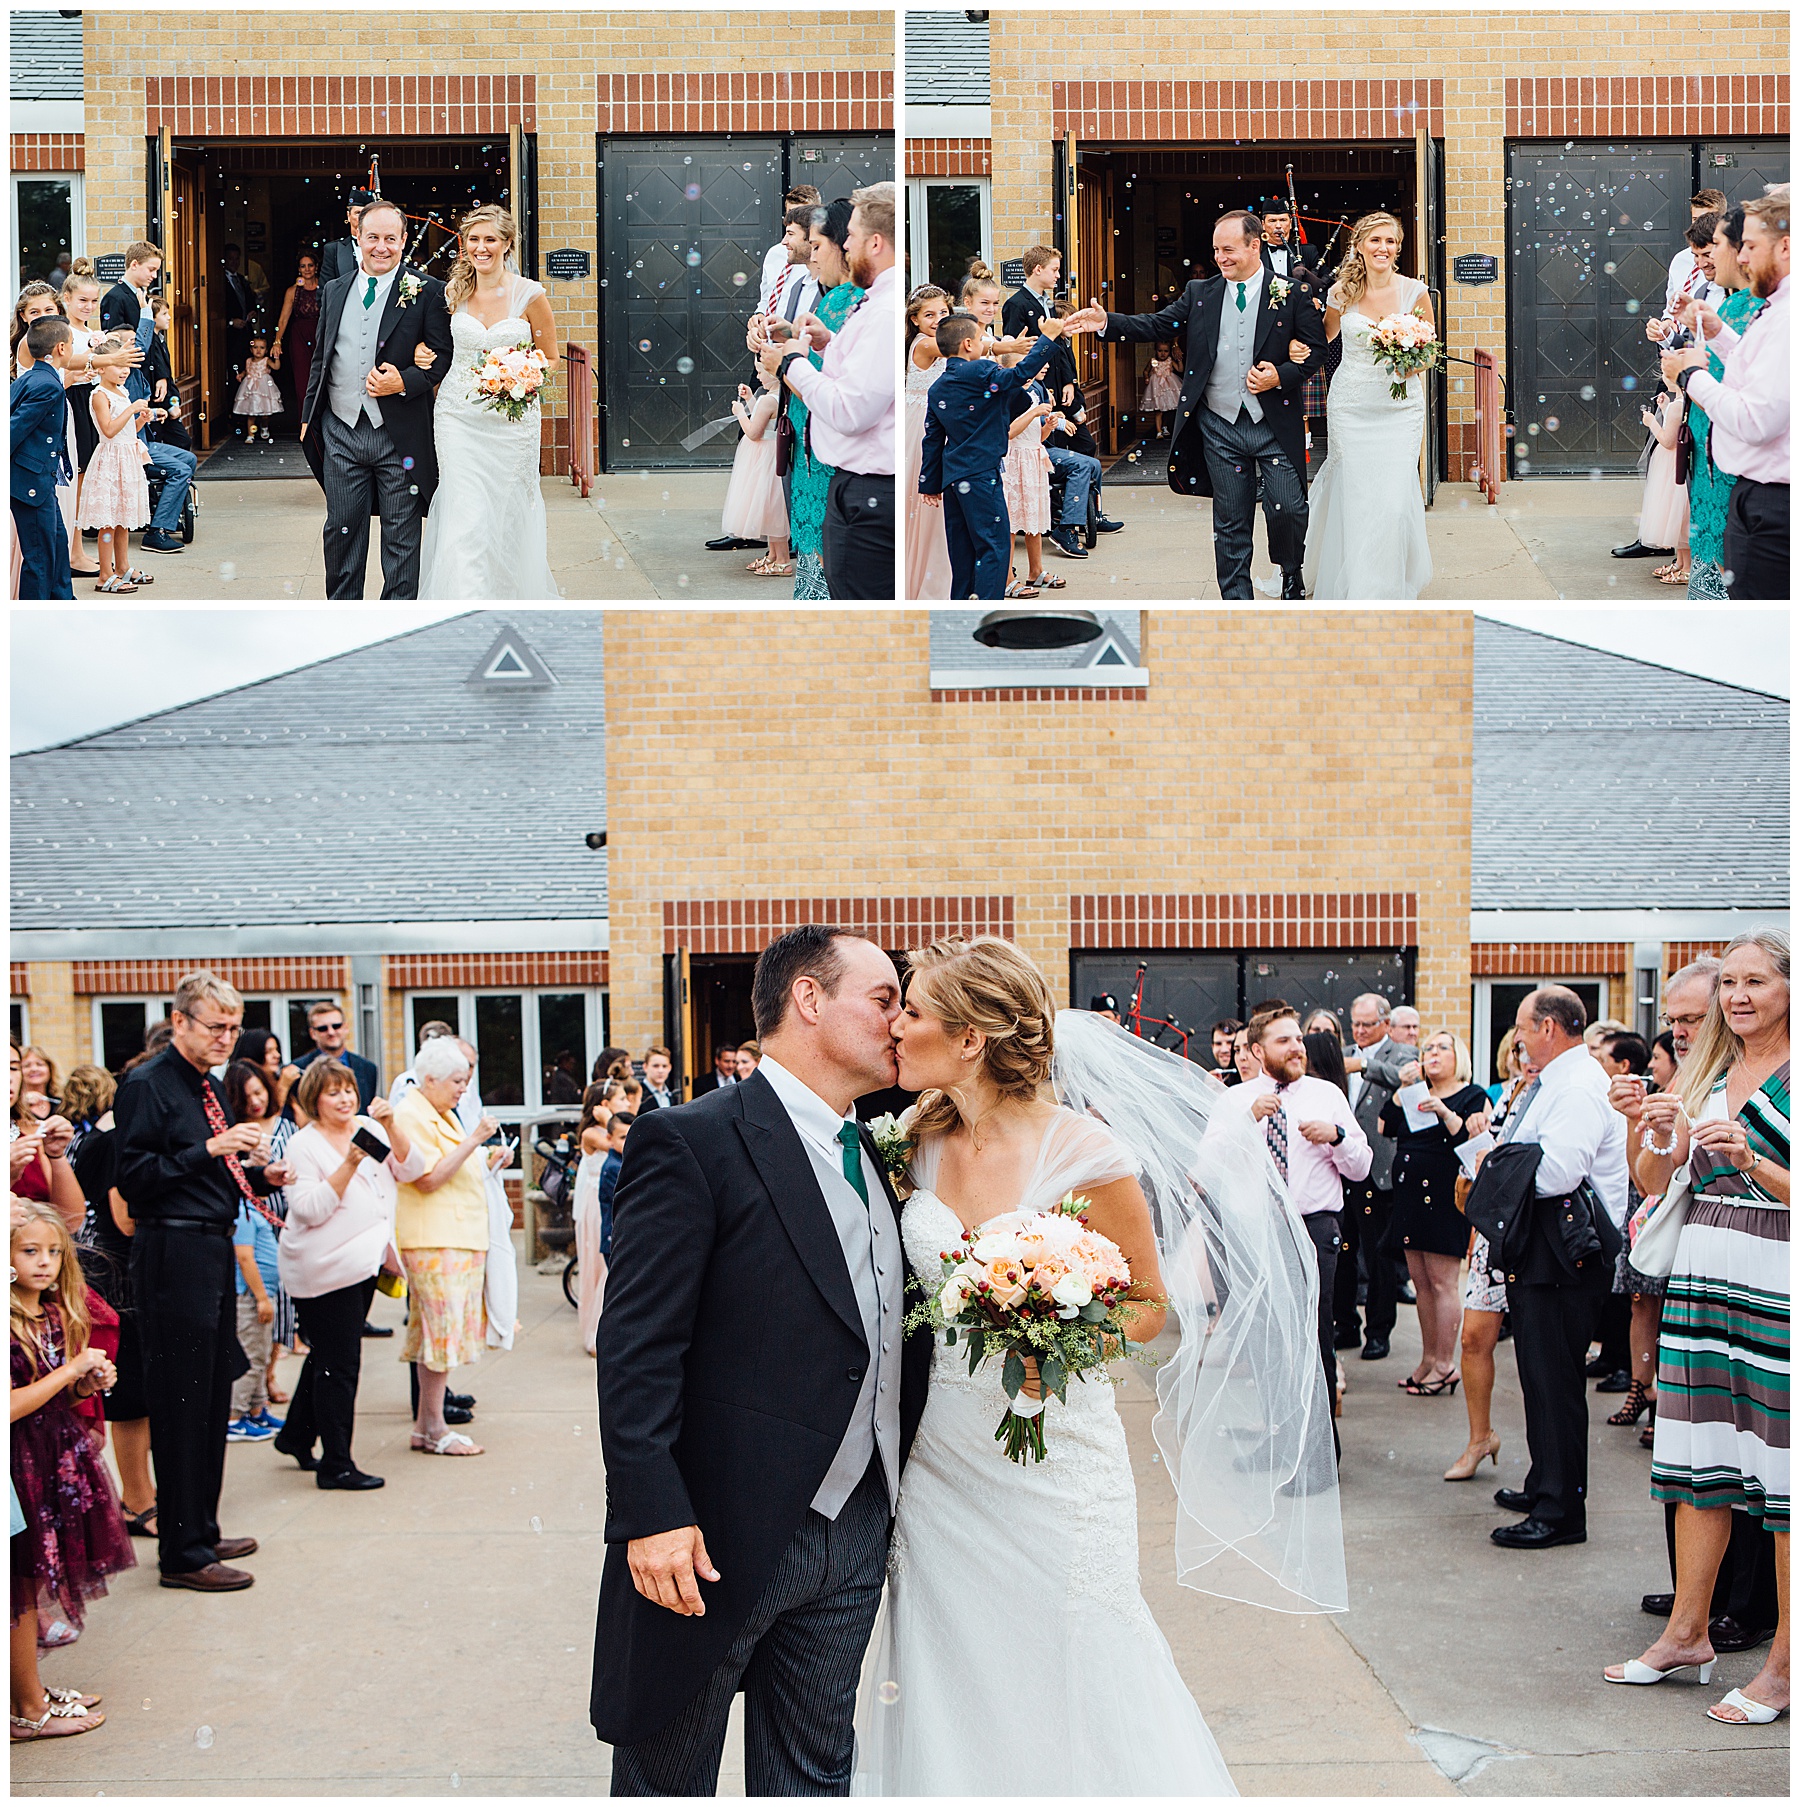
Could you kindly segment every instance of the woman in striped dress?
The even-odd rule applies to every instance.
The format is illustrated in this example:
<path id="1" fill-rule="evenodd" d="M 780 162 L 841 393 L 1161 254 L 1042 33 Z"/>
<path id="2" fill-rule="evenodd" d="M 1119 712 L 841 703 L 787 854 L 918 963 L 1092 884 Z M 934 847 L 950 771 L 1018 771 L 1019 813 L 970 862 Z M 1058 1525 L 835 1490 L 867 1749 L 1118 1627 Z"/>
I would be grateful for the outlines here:
<path id="1" fill-rule="evenodd" d="M 1608 1681 L 1649 1683 L 1690 1665 L 1708 1682 L 1714 1659 L 1707 1620 L 1714 1582 L 1730 1537 L 1730 1509 L 1741 1508 L 1775 1535 L 1781 1619 L 1760 1674 L 1709 1709 L 1709 1716 L 1725 1724 L 1768 1723 L 1788 1709 L 1789 1333 L 1789 942 L 1780 932 L 1763 931 L 1734 940 L 1725 951 L 1719 987 L 1673 1091 L 1645 1100 L 1638 1180 L 1646 1192 L 1664 1193 L 1681 1163 L 1688 1164 L 1691 1199 L 1662 1306 L 1652 1497 L 1676 1503 L 1676 1598 L 1666 1631 L 1639 1660 L 1607 1669 Z"/>

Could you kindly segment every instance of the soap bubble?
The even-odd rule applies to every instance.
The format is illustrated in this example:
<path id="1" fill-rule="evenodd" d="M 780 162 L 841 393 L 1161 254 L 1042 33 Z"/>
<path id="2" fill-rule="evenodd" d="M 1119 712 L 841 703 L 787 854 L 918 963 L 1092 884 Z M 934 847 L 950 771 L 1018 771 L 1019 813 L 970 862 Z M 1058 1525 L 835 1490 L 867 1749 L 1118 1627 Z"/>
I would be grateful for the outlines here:
<path id="1" fill-rule="evenodd" d="M 689 268 L 698 268 L 702 261 L 702 255 L 697 248 L 688 250 L 684 259 Z"/>
<path id="2" fill-rule="evenodd" d="M 542 1522 L 540 1517 L 534 1515 L 528 1520 L 529 1529 L 535 1534 L 542 1534 L 543 1528 Z"/>
<path id="3" fill-rule="evenodd" d="M 891 1706 L 898 1701 L 900 1693 L 898 1683 L 890 1679 L 882 1683 L 877 1690 L 878 1698 L 882 1704 Z"/>
<path id="4" fill-rule="evenodd" d="M 408 456 L 402 459 L 402 465 L 404 470 L 411 470 L 414 466 L 414 461 L 412 457 Z"/>
<path id="5" fill-rule="evenodd" d="M 691 201 L 699 198 L 701 191 L 700 185 L 696 183 L 688 183 L 685 188 L 684 192 L 687 199 Z"/>
<path id="6" fill-rule="evenodd" d="M 679 374 L 688 375 L 692 373 L 695 367 L 695 362 L 691 357 L 683 356 L 676 361 L 676 369 Z"/>
<path id="7" fill-rule="evenodd" d="M 1632 298 L 1625 303 L 1625 310 L 1628 315 L 1635 316 L 1640 312 L 1641 304 L 1638 299 Z"/>
<path id="8" fill-rule="evenodd" d="M 1595 386 L 1591 384 L 1584 384 L 1579 391 L 1580 398 L 1584 401 L 1593 401 L 1596 396 Z"/>
<path id="9" fill-rule="evenodd" d="M 1621 388 L 1628 393 L 1634 391 L 1638 385 L 1638 379 L 1632 375 L 1628 375 L 1621 378 Z"/>
<path id="10" fill-rule="evenodd" d="M 647 339 L 641 339 L 638 343 L 638 350 L 642 353 L 647 353 L 652 349 L 651 340 Z"/>
<path id="11" fill-rule="evenodd" d="M 236 564 L 230 561 L 225 561 L 220 564 L 219 571 L 220 580 L 228 583 L 235 580 L 237 573 Z"/>
<path id="12" fill-rule="evenodd" d="M 747 276 L 745 272 L 739 271 L 733 273 L 731 280 L 735 287 L 743 287 L 747 281 Z"/>
<path id="13" fill-rule="evenodd" d="M 204 1724 L 198 1727 L 194 1735 L 194 1743 L 197 1749 L 205 1750 L 213 1748 L 214 1736 L 213 1728 Z"/>
<path id="14" fill-rule="evenodd" d="M 1544 421 L 1545 430 L 1554 433 L 1560 429 L 1560 422 L 1558 417 L 1554 415 L 1548 415 Z"/>

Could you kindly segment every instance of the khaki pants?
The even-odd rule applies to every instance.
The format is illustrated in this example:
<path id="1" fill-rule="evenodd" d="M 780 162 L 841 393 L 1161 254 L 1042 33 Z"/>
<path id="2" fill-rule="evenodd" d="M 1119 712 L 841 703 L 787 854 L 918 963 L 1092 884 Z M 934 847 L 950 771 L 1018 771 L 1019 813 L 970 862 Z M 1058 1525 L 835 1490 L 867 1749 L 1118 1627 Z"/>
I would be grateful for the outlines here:
<path id="1" fill-rule="evenodd" d="M 238 1340 L 250 1364 L 249 1371 L 232 1384 L 231 1415 L 233 1419 L 256 1415 L 268 1406 L 267 1372 L 272 1350 L 272 1324 L 258 1321 L 256 1297 L 247 1291 L 238 1295 L 236 1303 L 236 1323 Z"/>

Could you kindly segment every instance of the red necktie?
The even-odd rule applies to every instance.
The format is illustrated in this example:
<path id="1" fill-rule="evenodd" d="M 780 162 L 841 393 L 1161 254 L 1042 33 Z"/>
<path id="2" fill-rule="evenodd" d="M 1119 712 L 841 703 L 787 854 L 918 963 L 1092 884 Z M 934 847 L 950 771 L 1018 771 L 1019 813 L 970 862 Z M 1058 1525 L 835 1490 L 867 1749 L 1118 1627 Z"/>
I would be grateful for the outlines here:
<path id="1" fill-rule="evenodd" d="M 793 267 L 791 263 L 784 266 L 778 276 L 777 282 L 771 296 L 768 310 L 769 314 L 778 314 L 780 301 L 784 290 L 786 278 Z"/>
<path id="2" fill-rule="evenodd" d="M 279 1231 L 283 1226 L 283 1220 L 273 1211 L 264 1205 L 251 1187 L 236 1154 L 226 1154 L 221 1157 L 245 1201 Z M 215 1135 L 224 1135 L 229 1128 L 223 1107 L 208 1079 L 202 1078 L 202 1104 L 209 1126 Z"/>

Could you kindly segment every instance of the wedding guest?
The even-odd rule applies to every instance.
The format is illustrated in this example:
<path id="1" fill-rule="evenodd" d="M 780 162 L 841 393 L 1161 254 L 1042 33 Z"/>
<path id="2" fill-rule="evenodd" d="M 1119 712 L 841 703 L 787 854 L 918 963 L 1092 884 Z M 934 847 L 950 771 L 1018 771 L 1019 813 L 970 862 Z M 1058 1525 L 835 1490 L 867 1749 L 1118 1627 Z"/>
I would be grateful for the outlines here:
<path id="1" fill-rule="evenodd" d="M 21 1053 L 21 1075 L 26 1113 L 40 1122 L 56 1114 L 67 1114 L 62 1107 L 55 1064 L 47 1052 L 37 1045 L 26 1045 Z"/>
<path id="2" fill-rule="evenodd" d="M 1787 936 L 1767 930 L 1736 938 L 1725 950 L 1716 994 L 1672 1092 L 1645 1099 L 1641 1114 L 1645 1149 L 1637 1164 L 1641 1184 L 1661 1190 L 1687 1163 L 1691 1196 L 1664 1302 L 1652 1495 L 1676 1503 L 1676 1594 L 1667 1628 L 1638 1661 L 1606 1669 L 1609 1682 L 1650 1682 L 1677 1668 L 1693 1666 L 1709 1681 L 1715 1652 L 1708 1626 L 1715 1576 L 1731 1537 L 1731 1508 L 1741 1506 L 1775 1536 L 1782 1615 L 1760 1674 L 1707 1710 L 1724 1724 L 1769 1723 L 1788 1706 L 1787 1556 L 1788 1495 L 1786 1351 L 1789 1343 L 1788 1226 L 1791 1192 L 1788 1115 L 1790 956 Z"/>
<path id="3" fill-rule="evenodd" d="M 263 1214 L 243 1203 L 232 1235 L 237 1268 L 237 1336 L 248 1367 L 233 1384 L 227 1442 L 264 1441 L 274 1436 L 283 1423 L 269 1414 L 269 1375 L 275 1361 L 271 1330 L 275 1317 L 275 1294 L 280 1291 L 279 1246 L 275 1228 Z"/>
<path id="4" fill-rule="evenodd" d="M 1233 1036 L 1232 1053 L 1233 1067 L 1239 1084 L 1261 1077 L 1263 1072 L 1260 1049 L 1251 1043 L 1247 1028 L 1238 1030 Z"/>
<path id="5" fill-rule="evenodd" d="M 783 235 L 764 255 L 759 283 L 758 312 L 766 316 L 772 311 L 781 312 L 781 294 L 786 288 L 785 280 L 806 282 L 805 267 L 809 252 L 808 232 L 811 210 L 821 205 L 822 197 L 818 188 L 810 184 L 798 184 L 786 191 L 783 198 Z"/>
<path id="6" fill-rule="evenodd" d="M 1788 515 L 1790 379 L 1789 189 L 1784 185 L 1746 204 L 1740 260 L 1756 296 L 1767 304 L 1738 334 L 1714 310 L 1685 300 L 1676 310 L 1684 324 L 1698 324 L 1708 342 L 1662 356 L 1663 374 L 1708 411 L 1712 423 L 1711 452 L 1718 466 L 1738 479 L 1730 495 L 1723 547 L 1729 599 L 1786 600 L 1791 594 Z M 1709 346 L 1725 361 L 1722 379 L 1708 372 Z"/>
<path id="7" fill-rule="evenodd" d="M 415 1181 L 424 1173 L 426 1154 L 413 1148 L 395 1109 L 379 1097 L 361 1117 L 356 1078 L 335 1058 L 315 1061 L 300 1080 L 300 1104 L 309 1121 L 288 1146 L 295 1177 L 290 1187 L 288 1221 L 280 1243 L 283 1288 L 294 1296 L 309 1349 L 284 1427 L 274 1445 L 315 1473 L 319 1488 L 359 1491 L 379 1488 L 384 1479 L 358 1469 L 351 1454 L 363 1332 L 379 1271 L 399 1272 L 401 1259 L 394 1248 L 397 1184 Z M 379 1160 L 352 1140 L 362 1130 L 386 1144 L 390 1152 Z"/>
<path id="8" fill-rule="evenodd" d="M 322 1000 L 311 1005 L 308 1011 L 308 1028 L 314 1047 L 296 1058 L 296 1067 L 301 1073 L 319 1057 L 335 1059 L 348 1068 L 357 1080 L 360 1108 L 366 1112 L 379 1089 L 379 1070 L 374 1062 L 348 1049 L 345 1014 L 341 1005 L 332 1000 Z"/>
<path id="9" fill-rule="evenodd" d="M 268 340 L 260 335 L 252 335 L 248 342 L 244 371 L 232 404 L 233 415 L 244 420 L 244 437 L 247 443 L 257 439 L 259 422 L 264 440 L 272 438 L 272 429 L 267 423 L 284 408 L 270 362 Z"/>
<path id="10" fill-rule="evenodd" d="M 855 191 L 843 238 L 836 242 L 855 299 L 837 320 L 825 318 L 825 303 L 806 331 L 816 352 L 821 345 L 819 327 L 829 330 L 820 360 L 778 347 L 765 357 L 809 416 L 811 453 L 830 473 L 823 515 L 820 552 L 825 595 L 838 600 L 891 598 L 894 592 L 895 492 L 893 346 L 896 323 L 895 194 L 893 183 L 878 183 Z"/>
<path id="11" fill-rule="evenodd" d="M 1684 236 L 1684 243 L 1671 257 L 1666 278 L 1664 318 L 1673 318 L 1678 300 L 1694 291 L 1697 283 L 1706 281 L 1706 274 L 1696 255 L 1694 240 L 1690 229 Z M 1726 198 L 1721 190 L 1706 187 L 1690 198 L 1690 227 L 1708 215 L 1717 216 L 1726 208 Z"/>
<path id="12" fill-rule="evenodd" d="M 1169 438 L 1174 413 L 1180 404 L 1181 380 L 1175 369 L 1176 348 L 1172 342 L 1156 342 L 1152 348 L 1152 355 L 1146 372 L 1140 404 L 1141 411 L 1151 422 L 1153 429 L 1151 437 L 1158 440 Z"/>
<path id="13" fill-rule="evenodd" d="M 591 1112 L 585 1113 L 578 1142 L 581 1153 L 573 1184 L 571 1216 L 575 1234 L 578 1329 L 583 1348 L 589 1356 L 595 1355 L 598 1324 L 603 1301 L 606 1264 L 602 1249 L 602 1227 L 599 1194 L 599 1175 L 609 1157 L 610 1137 L 609 1120 L 602 1121 Z"/>
<path id="14" fill-rule="evenodd" d="M 731 410 L 741 430 L 721 515 L 721 537 L 766 544 L 767 550 L 745 568 L 754 575 L 789 578 L 795 573 L 788 546 L 788 520 L 782 479 L 776 472 L 776 442 L 772 427 L 782 398 L 769 373 L 759 370 L 760 391 L 754 394 L 747 385 L 740 385 Z"/>
<path id="15" fill-rule="evenodd" d="M 1661 384 L 1650 406 L 1640 408 L 1640 417 L 1651 439 L 1640 514 L 1639 540 L 1641 544 L 1672 547 L 1676 556 L 1652 573 L 1657 582 L 1686 587 L 1690 574 L 1688 491 L 1677 479 L 1676 445 L 1686 401 L 1669 382 Z"/>
<path id="16" fill-rule="evenodd" d="M 942 509 L 925 508 L 918 492 L 929 390 L 940 369 L 941 354 L 936 341 L 936 328 L 949 313 L 950 299 L 944 290 L 928 283 L 914 290 L 906 308 L 906 418 L 907 469 L 905 499 L 907 529 L 905 597 L 913 601 L 949 601 L 951 573 Z"/>
<path id="17" fill-rule="evenodd" d="M 672 1092 L 670 1088 L 673 1060 L 669 1049 L 660 1045 L 653 1045 L 647 1050 L 644 1060 L 643 1095 L 641 1105 L 644 1110 L 666 1108 L 681 1101 L 678 1093 Z"/>
<path id="18" fill-rule="evenodd" d="M 715 1044 L 714 1055 L 714 1070 L 696 1081 L 692 1093 L 696 1098 L 714 1090 L 738 1083 L 736 1072 L 736 1044 L 728 1043 Z"/>
<path id="19" fill-rule="evenodd" d="M 1303 1034 L 1308 1073 L 1338 1087 L 1348 1100 L 1350 1086 L 1340 1038 L 1330 1032 L 1307 1029 Z"/>
<path id="20" fill-rule="evenodd" d="M 1244 1026 L 1235 1019 L 1229 1017 L 1215 1023 L 1210 1030 L 1210 1044 L 1215 1074 L 1226 1086 L 1240 1083 L 1233 1058 L 1234 1039 Z"/>
<path id="21" fill-rule="evenodd" d="M 1011 397 L 1007 452 L 1002 467 L 1002 487 L 1011 535 L 1024 538 L 1028 569 L 1018 578 L 1009 553 L 1008 579 L 1005 594 L 1008 599 L 1031 599 L 1043 588 L 1065 588 L 1067 579 L 1046 573 L 1043 562 L 1043 538 L 1051 527 L 1049 479 L 1052 467 L 1043 442 L 1054 407 L 1041 384 L 1032 379 Z M 1003 370 L 1017 364 L 1021 354 L 1004 354 L 997 360 Z M 1076 541 L 1071 556 L 1086 557 L 1086 552 Z"/>
<path id="22" fill-rule="evenodd" d="M 269 1160 L 283 1163 L 296 1126 L 295 1117 L 280 1114 L 263 1068 L 233 1061 L 225 1069 L 223 1084 L 228 1108 L 235 1122 L 251 1124 L 265 1132 Z M 258 1392 L 275 1404 L 286 1404 L 290 1396 L 277 1383 L 278 1356 L 295 1350 L 299 1339 L 293 1302 L 281 1286 L 272 1248 L 268 1250 L 264 1273 L 273 1314 L 268 1323 L 263 1354 L 265 1373 Z M 252 1229 L 252 1247 L 260 1251 L 279 1240 L 280 1230 L 257 1213 L 264 1230 Z M 280 1220 L 287 1218 L 288 1202 L 284 1189 L 276 1189 L 265 1196 L 262 1203 Z M 243 1313 L 244 1288 L 240 1286 L 239 1309 Z M 240 1249 L 240 1276 L 246 1278 Z M 252 1396 L 234 1391 L 234 1399 Z M 247 1347 L 240 1323 L 240 1343 Z M 244 1414 L 234 1409 L 234 1422 Z M 269 1431 L 272 1421 L 259 1427 Z M 260 1416 L 268 1420 L 266 1407 Z"/>
<path id="23" fill-rule="evenodd" d="M 299 1075 L 299 1068 L 284 1062 L 280 1040 L 273 1030 L 263 1028 L 250 1028 L 243 1032 L 232 1050 L 231 1064 L 244 1063 L 254 1068 L 261 1076 L 269 1097 L 277 1114 L 285 1109 L 290 1092 Z"/>
<path id="24" fill-rule="evenodd" d="M 1368 1175 L 1346 1187 L 1345 1221 L 1351 1226 L 1346 1246 L 1357 1252 L 1344 1258 L 1334 1312 L 1346 1347 L 1355 1346 L 1348 1333 L 1356 1328 L 1356 1264 L 1359 1255 L 1364 1284 L 1361 1360 L 1385 1359 L 1397 1317 L 1398 1294 L 1394 1266 L 1382 1251 L 1391 1215 L 1394 1142 L 1380 1131 L 1382 1112 L 1399 1083 L 1399 1068 L 1412 1057 L 1406 1035 L 1416 1036 L 1416 1012 L 1399 1018 L 1386 998 L 1372 991 L 1353 999 L 1350 1009 L 1351 1034 L 1357 1053 L 1351 1072 L 1352 1109 L 1372 1150 Z"/>
<path id="25" fill-rule="evenodd" d="M 1460 1268 L 1469 1245 L 1469 1224 L 1455 1204 L 1455 1182 L 1460 1169 L 1455 1149 L 1485 1125 L 1486 1093 L 1472 1084 L 1472 1064 L 1466 1044 L 1448 1032 L 1438 1032 L 1424 1040 L 1417 1059 L 1400 1067 L 1402 1088 L 1424 1081 L 1429 1091 L 1416 1107 L 1435 1121 L 1416 1129 L 1398 1098 L 1391 1097 L 1380 1113 L 1380 1130 L 1395 1145 L 1391 1212 L 1383 1252 L 1403 1255 L 1415 1289 L 1422 1344 L 1421 1360 L 1401 1386 L 1413 1396 L 1436 1396 L 1456 1389 L 1461 1377 L 1455 1365 L 1462 1311 L 1459 1287 Z"/>
<path id="26" fill-rule="evenodd" d="M 1735 476 L 1720 469 L 1712 453 L 1710 420 L 1702 403 L 1690 394 L 1686 416 L 1693 441 L 1689 488 L 1691 574 L 1688 591 L 1689 600 L 1727 601 L 1724 573 L 1724 530 Z M 1710 274 L 1724 297 L 1716 304 L 1721 321 L 1739 334 L 1760 307 L 1739 258 L 1745 219 L 1744 210 L 1738 206 L 1719 216 L 1710 248 Z M 1717 380 L 1723 377 L 1725 365 L 1717 350 L 1709 345 L 1708 373 Z M 1704 249 L 1696 254 L 1704 261 L 1709 255 Z"/>
<path id="27" fill-rule="evenodd" d="M 318 329 L 323 289 L 318 258 L 310 251 L 303 251 L 298 258 L 296 280 L 286 289 L 271 347 L 277 366 L 286 368 L 295 400 L 295 413 L 299 412 L 307 392 Z"/>
<path id="28" fill-rule="evenodd" d="M 346 199 L 346 221 L 348 230 L 345 236 L 325 246 L 319 273 L 319 283 L 325 284 L 356 271 L 359 266 L 357 239 L 363 210 L 376 199 L 375 193 L 367 188 L 355 187 L 348 191 Z M 299 393 L 303 400 L 305 392 L 303 387 Z"/>
<path id="29" fill-rule="evenodd" d="M 1651 1045 L 1647 1069 L 1649 1078 L 1658 1090 L 1667 1090 L 1673 1082 L 1677 1068 L 1672 1031 L 1665 1030 L 1657 1036 Z"/>
<path id="30" fill-rule="evenodd" d="M 58 486 L 74 481 L 67 459 L 66 397 L 63 382 L 73 338 L 67 322 L 54 316 L 33 320 L 22 339 L 33 364 L 13 380 L 8 397 L 11 416 L 11 512 L 22 562 L 17 596 L 30 600 L 73 600 L 69 561 L 69 537 L 58 500 Z"/>
<path id="31" fill-rule="evenodd" d="M 736 1074 L 740 1082 L 749 1079 L 761 1063 L 761 1045 L 753 1039 L 739 1045 L 736 1055 Z"/>
<path id="32" fill-rule="evenodd" d="M 1023 275 L 1023 285 L 1006 299 L 1002 311 L 1002 331 L 1008 338 L 1019 338 L 1038 333 L 1043 319 L 1051 314 L 1056 290 L 1061 281 L 1062 257 L 1054 248 L 1040 244 L 1026 248 L 1020 259 Z"/>
<path id="33" fill-rule="evenodd" d="M 1086 409 L 1080 390 L 1077 370 L 1066 337 L 1058 339 L 1040 380 L 1057 409 L 1046 421 L 1044 447 L 1054 470 L 1064 477 L 1059 520 L 1049 536 L 1065 555 L 1086 557 L 1084 534 L 1090 524 L 1096 533 L 1123 531 L 1124 524 L 1105 515 L 1102 499 L 1103 469 L 1096 444 L 1086 425 Z M 1054 303 L 1053 315 L 1064 322 L 1075 310 L 1071 302 L 1064 300 Z"/>

